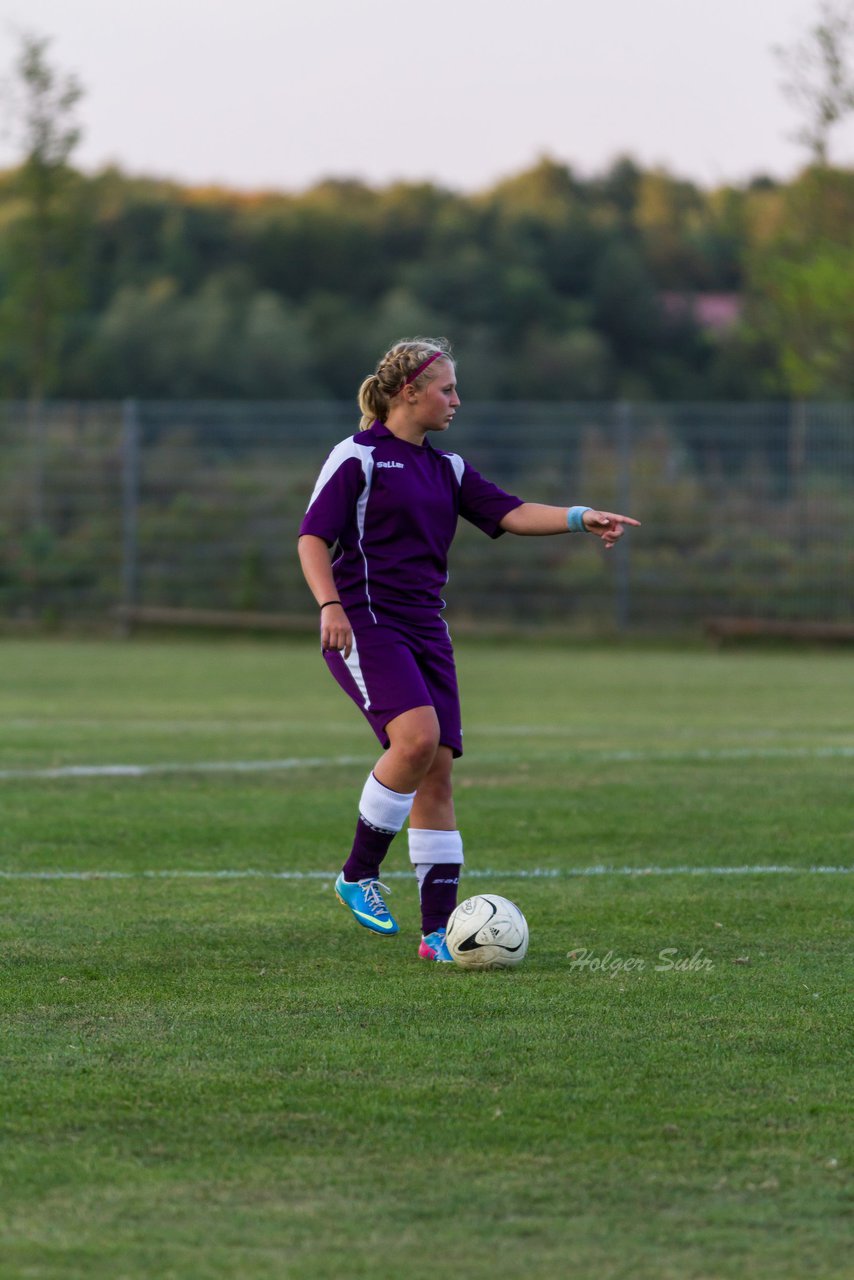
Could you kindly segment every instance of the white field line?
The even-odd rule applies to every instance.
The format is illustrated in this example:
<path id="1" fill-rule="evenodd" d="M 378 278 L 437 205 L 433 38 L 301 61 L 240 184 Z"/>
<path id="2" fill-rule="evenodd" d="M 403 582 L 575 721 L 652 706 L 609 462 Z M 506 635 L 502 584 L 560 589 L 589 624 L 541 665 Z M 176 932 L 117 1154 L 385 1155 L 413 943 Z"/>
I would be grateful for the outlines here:
<path id="1" fill-rule="evenodd" d="M 561 879 L 607 877 L 667 877 L 674 876 L 707 877 L 812 875 L 846 875 L 854 872 L 854 866 L 798 866 L 766 864 L 737 866 L 612 867 L 600 865 L 579 868 L 465 869 L 464 879 Z M 135 880 L 139 879 L 160 880 L 230 880 L 255 879 L 293 881 L 333 881 L 337 873 L 333 870 L 293 870 L 271 871 L 246 868 L 206 870 L 176 869 L 128 871 L 94 870 L 52 870 L 32 871 L 0 870 L 0 880 L 53 881 Z M 383 879 L 411 879 L 410 871 L 390 870 L 383 872 Z"/>
<path id="2" fill-rule="evenodd" d="M 342 733 L 354 731 L 354 721 L 332 721 L 324 718 L 321 722 L 277 717 L 265 721 L 257 718 L 211 719 L 201 716 L 182 719 L 106 717 L 66 717 L 49 715 L 43 716 L 3 718 L 3 729 L 25 731 L 61 728 L 143 732 L 222 732 L 231 734 L 240 731 L 281 733 L 283 726 L 291 730 L 303 730 L 315 733 Z M 589 726 L 585 722 L 568 720 L 560 724 L 525 724 L 475 723 L 466 725 L 467 733 L 493 737 L 521 736 L 574 738 Z M 752 730 L 753 737 L 766 740 L 784 731 L 772 730 Z M 683 734 L 687 741 L 696 734 L 687 728 Z M 671 727 L 671 734 L 678 732 Z"/>
<path id="3" fill-rule="evenodd" d="M 374 757 L 342 755 L 331 757 L 294 757 L 281 759 L 202 762 L 175 762 L 144 764 L 84 764 L 43 768 L 22 768 L 0 769 L 0 782 L 98 778 L 139 779 L 149 776 L 187 774 L 270 773 L 354 765 L 364 766 Z M 569 752 L 549 753 L 548 760 L 587 763 L 670 763 L 721 762 L 733 760 L 822 759 L 854 759 L 854 744 L 809 747 L 791 747 L 647 750 L 589 750 Z M 515 761 L 515 754 L 480 752 L 477 756 L 478 762 L 490 764 Z"/>
<path id="4" fill-rule="evenodd" d="M 96 778 L 118 778 L 137 779 L 149 776 L 191 773 L 249 773 L 282 772 L 298 769 L 363 764 L 373 757 L 363 756 L 340 756 L 336 757 L 299 757 L 271 760 L 208 762 L 182 762 L 143 764 L 76 765 L 36 769 L 0 769 L 0 781 Z"/>
<path id="5" fill-rule="evenodd" d="M 63 717 L 51 715 L 39 717 L 19 717 L 2 720 L 3 730 L 20 731 L 68 729 L 143 734 L 172 733 L 224 733 L 232 735 L 238 732 L 271 733 L 281 735 L 284 720 L 279 716 L 267 720 L 253 719 L 210 719 L 200 716 L 188 719 L 83 717 Z M 335 721 L 324 719 L 321 723 L 288 719 L 285 723 L 289 730 L 303 730 L 315 733 L 345 733 L 353 730 L 353 721 Z"/>

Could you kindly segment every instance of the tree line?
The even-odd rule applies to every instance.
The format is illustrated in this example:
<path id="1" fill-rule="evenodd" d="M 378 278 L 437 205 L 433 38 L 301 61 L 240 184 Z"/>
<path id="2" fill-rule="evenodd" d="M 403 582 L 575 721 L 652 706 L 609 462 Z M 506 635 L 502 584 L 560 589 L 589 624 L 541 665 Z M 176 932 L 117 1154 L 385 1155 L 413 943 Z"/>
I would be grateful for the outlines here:
<path id="1" fill-rule="evenodd" d="M 465 194 L 428 183 L 399 183 L 378 189 L 356 180 L 328 180 L 297 194 L 199 189 L 109 169 L 88 175 L 72 165 L 78 134 L 72 118 L 81 90 L 49 67 L 45 42 L 30 41 L 29 90 L 32 110 L 22 165 L 0 174 L 0 396 L 8 398 L 349 398 L 389 342 L 403 335 L 446 334 L 456 346 L 463 395 L 488 400 L 851 398 L 854 385 L 854 170 L 830 166 L 824 153 L 787 184 L 764 177 L 712 190 L 625 157 L 590 178 L 549 157 L 483 192 Z M 702 301 L 725 302 L 723 319 L 710 323 Z"/>

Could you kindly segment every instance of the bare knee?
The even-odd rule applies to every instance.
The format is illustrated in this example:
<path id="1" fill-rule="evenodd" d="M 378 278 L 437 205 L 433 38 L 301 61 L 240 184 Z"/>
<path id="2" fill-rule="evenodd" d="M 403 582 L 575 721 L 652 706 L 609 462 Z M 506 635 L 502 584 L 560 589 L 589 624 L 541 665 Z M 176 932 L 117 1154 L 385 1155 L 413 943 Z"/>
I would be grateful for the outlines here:
<path id="1" fill-rule="evenodd" d="M 405 790 L 415 790 L 433 765 L 439 748 L 439 723 L 433 707 L 421 707 L 405 713 L 389 722 L 386 728 L 390 742 L 390 747 L 380 764 L 381 772 L 377 773 L 378 778 L 394 789 Z"/>
<path id="2" fill-rule="evenodd" d="M 395 741 L 394 749 L 403 763 L 415 774 L 426 775 L 434 762 L 438 747 L 438 731 L 434 731 L 428 726 L 419 726 Z"/>

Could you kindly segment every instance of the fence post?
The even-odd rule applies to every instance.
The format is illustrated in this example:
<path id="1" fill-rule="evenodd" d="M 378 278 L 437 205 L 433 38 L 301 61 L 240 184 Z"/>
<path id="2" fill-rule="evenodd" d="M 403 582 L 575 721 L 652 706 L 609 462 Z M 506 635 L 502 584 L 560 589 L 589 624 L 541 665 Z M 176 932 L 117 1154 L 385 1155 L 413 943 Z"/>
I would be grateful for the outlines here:
<path id="1" fill-rule="evenodd" d="M 46 441 L 45 402 L 41 395 L 34 395 L 28 403 L 29 444 L 31 463 L 31 522 L 33 529 L 38 530 L 44 527 L 46 520 Z"/>
<path id="2" fill-rule="evenodd" d="M 631 464 L 633 416 L 631 403 L 621 401 L 616 404 L 616 451 L 617 455 L 616 508 L 619 513 L 631 515 Z M 615 590 L 615 622 L 617 631 L 621 633 L 628 630 L 630 623 L 631 606 L 630 537 L 616 547 L 615 570 L 616 575 Z"/>
<path id="3" fill-rule="evenodd" d="M 804 400 L 800 399 L 792 402 L 790 409 L 788 463 L 789 479 L 789 487 L 795 520 L 795 540 L 800 552 L 805 551 L 807 544 L 807 509 L 805 476 L 807 449 L 807 417 L 808 407 Z"/>
<path id="4" fill-rule="evenodd" d="M 121 450 L 122 514 L 122 564 L 121 603 L 124 610 L 130 610 L 137 604 L 138 590 L 138 510 L 139 488 L 139 417 L 137 400 L 125 399 L 122 405 Z M 130 631 L 129 616 L 125 612 L 121 629 L 125 635 Z"/>

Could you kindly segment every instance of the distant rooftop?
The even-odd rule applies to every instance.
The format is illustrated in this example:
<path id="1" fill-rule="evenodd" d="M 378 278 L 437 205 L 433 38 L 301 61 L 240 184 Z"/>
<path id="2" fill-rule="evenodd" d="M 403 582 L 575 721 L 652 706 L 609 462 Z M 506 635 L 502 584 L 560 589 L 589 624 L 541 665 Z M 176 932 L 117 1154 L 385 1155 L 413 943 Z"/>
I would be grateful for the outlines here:
<path id="1" fill-rule="evenodd" d="M 704 292 L 687 293 L 672 291 L 664 291 L 659 295 L 665 314 L 674 319 L 690 318 L 701 328 L 714 331 L 724 331 L 734 326 L 741 317 L 743 306 L 741 295 L 734 293 Z"/>

